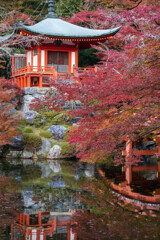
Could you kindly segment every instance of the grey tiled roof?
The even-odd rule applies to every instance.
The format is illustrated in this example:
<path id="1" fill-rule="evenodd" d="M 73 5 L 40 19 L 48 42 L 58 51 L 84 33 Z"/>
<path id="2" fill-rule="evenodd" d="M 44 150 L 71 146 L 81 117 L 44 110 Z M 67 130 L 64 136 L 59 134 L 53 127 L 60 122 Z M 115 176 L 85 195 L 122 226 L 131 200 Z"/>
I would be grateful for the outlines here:
<path id="1" fill-rule="evenodd" d="M 20 23 L 17 25 L 19 29 L 24 30 L 31 33 L 40 35 L 56 37 L 83 38 L 92 38 L 97 37 L 112 36 L 116 34 L 120 29 L 121 27 L 114 28 L 105 30 L 100 30 L 90 29 L 82 27 L 69 23 L 58 18 L 47 18 L 34 25 L 30 26 L 22 25 L 24 24 Z"/>

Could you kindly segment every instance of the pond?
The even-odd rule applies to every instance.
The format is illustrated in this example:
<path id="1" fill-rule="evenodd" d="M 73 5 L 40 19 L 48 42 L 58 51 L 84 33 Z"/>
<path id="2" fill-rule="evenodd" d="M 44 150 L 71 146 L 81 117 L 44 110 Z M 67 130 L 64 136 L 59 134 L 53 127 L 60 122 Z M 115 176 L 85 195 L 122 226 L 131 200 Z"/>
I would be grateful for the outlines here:
<path id="1" fill-rule="evenodd" d="M 97 169 L 97 165 L 82 163 L 74 159 L 71 161 L 67 160 L 50 160 L 38 161 L 35 163 L 31 160 L 24 160 L 22 163 L 17 160 L 1 160 L 0 169 L 0 239 L 9 240 L 48 240 L 52 239 L 65 240 L 91 239 L 89 240 L 114 239 L 160 239 L 159 231 L 160 217 L 144 216 L 134 211 L 134 207 L 131 205 L 124 206 L 117 196 L 109 187 L 99 175 Z"/>

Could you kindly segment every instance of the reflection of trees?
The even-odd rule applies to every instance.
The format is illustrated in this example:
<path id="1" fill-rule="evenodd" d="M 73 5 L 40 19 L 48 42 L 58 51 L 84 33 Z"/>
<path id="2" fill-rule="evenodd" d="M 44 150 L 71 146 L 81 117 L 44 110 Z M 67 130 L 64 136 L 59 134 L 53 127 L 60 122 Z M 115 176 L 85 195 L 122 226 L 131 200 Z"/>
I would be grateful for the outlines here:
<path id="1" fill-rule="evenodd" d="M 89 180 L 83 187 L 87 188 L 90 192 L 90 194 L 86 194 L 77 198 L 88 204 L 89 211 L 78 211 L 74 214 L 73 219 L 78 224 L 74 226 L 74 230 L 78 235 L 80 239 L 85 240 L 99 240 L 103 239 L 107 240 L 126 240 L 139 239 L 137 240 L 148 239 L 157 240 L 159 236 L 160 217 L 153 217 L 140 215 L 133 211 L 133 206 L 129 205 L 122 207 L 118 204 L 118 202 L 122 204 L 112 193 L 106 185 L 100 180 Z"/>
<path id="2" fill-rule="evenodd" d="M 3 238 L 3 233 L 11 223 L 13 223 L 15 219 L 21 210 L 22 204 L 20 197 L 20 194 L 17 192 L 18 188 L 18 182 L 8 177 L 2 176 L 0 174 L 0 239 L 2 240 Z"/>

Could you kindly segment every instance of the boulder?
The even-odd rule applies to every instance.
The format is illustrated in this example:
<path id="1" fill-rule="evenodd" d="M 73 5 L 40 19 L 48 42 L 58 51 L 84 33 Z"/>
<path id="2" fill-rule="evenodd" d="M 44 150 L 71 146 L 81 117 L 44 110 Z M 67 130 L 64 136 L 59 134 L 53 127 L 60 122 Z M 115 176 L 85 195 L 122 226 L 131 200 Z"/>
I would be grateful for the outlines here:
<path id="1" fill-rule="evenodd" d="M 69 110 L 76 109 L 74 110 L 79 109 L 82 107 L 82 103 L 78 100 L 73 100 L 66 102 L 63 107 L 64 110 Z"/>
<path id="2" fill-rule="evenodd" d="M 22 110 L 24 113 L 29 111 L 31 103 L 32 104 L 33 104 L 32 101 L 36 99 L 32 96 L 30 95 L 25 95 L 23 98 L 23 105 Z"/>
<path id="3" fill-rule="evenodd" d="M 65 126 L 56 125 L 52 125 L 47 131 L 51 132 L 53 136 L 53 139 L 58 140 L 59 140 L 63 139 L 64 135 L 65 132 L 67 128 L 63 127 Z"/>
<path id="4" fill-rule="evenodd" d="M 40 156 L 45 157 L 45 154 L 49 152 L 51 148 L 51 143 L 48 139 L 44 139 L 43 141 L 42 139 L 42 144 L 41 149 L 37 152 L 37 156 Z"/>
<path id="5" fill-rule="evenodd" d="M 37 162 L 37 167 L 38 165 L 41 169 L 42 177 L 48 178 L 50 175 L 52 171 L 51 170 L 49 165 L 43 162 Z"/>
<path id="6" fill-rule="evenodd" d="M 22 139 L 17 137 L 15 137 L 11 139 L 9 146 L 12 150 L 12 148 L 15 149 L 16 147 L 16 150 L 23 150 L 23 148 L 24 148 Z"/>
<path id="7" fill-rule="evenodd" d="M 56 160 L 52 161 L 54 160 L 48 160 L 48 163 L 51 170 L 55 173 L 57 173 L 61 171 L 61 167 L 59 162 Z"/>
<path id="8" fill-rule="evenodd" d="M 48 185 L 53 188 L 61 188 L 65 187 L 65 185 L 63 177 L 60 175 L 56 175 L 58 176 L 53 176 L 52 181 L 53 182 L 49 182 Z"/>
<path id="9" fill-rule="evenodd" d="M 33 157 L 33 152 L 31 152 L 24 150 L 21 156 L 21 158 L 29 159 Z"/>
<path id="10" fill-rule="evenodd" d="M 34 111 L 28 111 L 24 113 L 23 116 L 25 119 L 27 121 L 31 124 L 33 124 L 33 120 L 34 116 L 38 114 L 38 112 Z"/>
<path id="11" fill-rule="evenodd" d="M 61 147 L 58 145 L 54 145 L 50 150 L 48 154 L 48 158 L 51 159 L 56 159 L 60 157 L 61 151 Z"/>
<path id="12" fill-rule="evenodd" d="M 34 96 L 33 97 L 36 99 L 44 99 L 45 97 L 46 96 L 36 93 L 32 95 Z"/>
<path id="13" fill-rule="evenodd" d="M 28 87 L 24 88 L 24 94 L 27 95 L 32 95 L 36 93 L 37 93 L 38 87 Z"/>
<path id="14" fill-rule="evenodd" d="M 37 91 L 38 94 L 45 95 L 49 92 L 50 92 L 50 88 L 46 87 L 42 87 L 44 88 L 38 88 Z"/>
<path id="15" fill-rule="evenodd" d="M 13 158 L 20 158 L 22 154 L 22 151 L 10 151 L 7 155 L 6 157 L 8 158 L 12 157 Z"/>
<path id="16" fill-rule="evenodd" d="M 94 177 L 95 172 L 95 168 L 94 164 L 87 164 L 85 172 L 85 175 L 88 177 Z"/>

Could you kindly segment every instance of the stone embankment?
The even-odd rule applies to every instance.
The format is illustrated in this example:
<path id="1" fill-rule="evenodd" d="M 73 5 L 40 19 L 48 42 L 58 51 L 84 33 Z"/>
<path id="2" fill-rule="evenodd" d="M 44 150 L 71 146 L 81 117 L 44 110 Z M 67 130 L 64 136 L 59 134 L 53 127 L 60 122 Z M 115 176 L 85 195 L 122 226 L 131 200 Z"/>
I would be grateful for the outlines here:
<path id="1" fill-rule="evenodd" d="M 22 123 L 20 127 L 20 132 L 18 137 L 12 139 L 9 145 L 0 148 L 0 154 L 5 156 L 7 158 L 18 158 L 22 159 L 41 158 L 52 159 L 67 158 L 71 158 L 75 156 L 75 151 L 73 145 L 69 145 L 66 140 L 66 136 L 72 126 L 73 119 L 65 116 L 64 112 L 57 112 L 51 111 L 49 112 L 50 116 L 48 118 L 48 111 L 46 115 L 47 116 L 40 114 L 36 111 L 31 110 L 31 106 L 35 100 L 42 100 L 46 97 L 56 96 L 54 95 L 57 94 L 56 89 L 46 88 L 40 89 L 36 87 L 30 88 L 25 88 L 23 94 L 21 98 L 21 102 L 18 107 L 18 111 L 19 110 L 22 116 Z M 69 102 L 65 104 L 64 109 L 76 108 L 80 108 L 80 102 Z"/>

